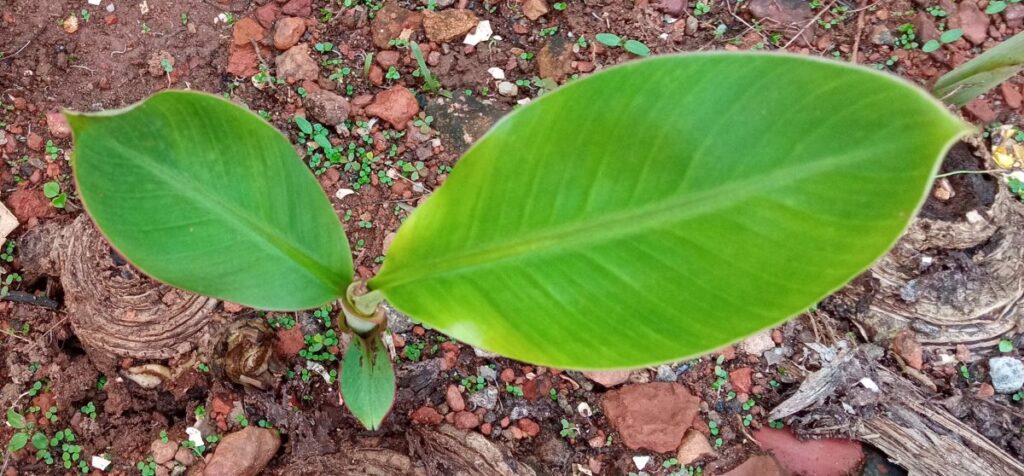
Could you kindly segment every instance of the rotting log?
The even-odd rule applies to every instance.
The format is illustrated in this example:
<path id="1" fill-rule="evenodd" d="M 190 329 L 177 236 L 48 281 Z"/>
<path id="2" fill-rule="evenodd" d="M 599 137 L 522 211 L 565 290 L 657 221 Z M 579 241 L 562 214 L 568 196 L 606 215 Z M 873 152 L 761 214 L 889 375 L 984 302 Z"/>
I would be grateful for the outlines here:
<path id="1" fill-rule="evenodd" d="M 182 291 L 152 280 L 127 263 L 105 240 L 85 214 L 70 222 L 49 221 L 26 233 L 20 241 L 21 259 L 25 272 L 59 278 L 63 290 L 64 310 L 76 334 L 94 364 L 101 369 L 111 369 L 120 358 L 127 357 L 138 359 L 168 359 L 193 350 L 195 342 L 210 318 L 218 301 Z"/>
<path id="2" fill-rule="evenodd" d="M 789 417 L 804 435 L 820 436 L 842 435 L 872 444 L 913 475 L 941 475 L 1024 474 L 1024 464 L 1002 448 L 1009 446 L 1020 455 L 1024 441 L 1012 433 L 968 425 L 962 417 L 980 407 L 995 418 L 975 418 L 997 427 L 1021 428 L 1024 417 L 1018 410 L 946 387 L 943 395 L 928 375 L 902 364 L 897 356 L 885 352 L 896 333 L 910 329 L 934 363 L 941 354 L 955 355 L 957 348 L 967 348 L 972 363 L 996 354 L 997 342 L 1021 333 L 1024 317 L 1021 302 L 1024 291 L 1024 205 L 997 179 L 976 175 L 950 178 L 968 209 L 948 213 L 952 207 L 931 201 L 890 252 L 869 271 L 825 301 L 814 317 L 831 330 L 852 322 L 868 342 L 847 350 L 832 334 L 818 336 L 839 353 L 806 378 L 796 392 L 770 412 L 770 419 Z M 957 145 L 946 158 L 946 168 L 976 168 L 990 159 L 982 142 Z"/>

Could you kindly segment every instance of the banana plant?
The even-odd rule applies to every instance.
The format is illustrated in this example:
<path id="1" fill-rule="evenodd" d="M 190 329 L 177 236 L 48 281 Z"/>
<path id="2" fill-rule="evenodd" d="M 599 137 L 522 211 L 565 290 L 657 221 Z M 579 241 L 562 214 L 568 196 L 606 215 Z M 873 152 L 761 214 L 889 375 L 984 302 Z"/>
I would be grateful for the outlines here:
<path id="1" fill-rule="evenodd" d="M 340 221 L 325 194 L 284 136 L 256 115 L 224 99 L 197 92 L 165 91 L 126 109 L 97 113 L 66 113 L 74 134 L 73 170 L 83 205 L 110 242 L 137 267 L 156 279 L 185 290 L 267 310 L 301 310 L 339 301 L 346 317 L 341 325 L 355 336 L 342 361 L 341 390 L 350 411 L 368 428 L 379 428 L 392 403 L 395 389 L 393 367 L 378 335 L 385 325 L 382 301 L 462 342 L 532 364 L 578 369 L 631 368 L 674 361 L 711 351 L 796 316 L 869 267 L 892 246 L 920 207 L 946 149 L 971 129 L 925 91 L 903 80 L 862 67 L 800 56 L 744 53 L 668 55 L 631 62 L 570 83 L 503 118 L 461 158 L 444 184 L 402 224 L 378 274 L 365 282 L 353 278 L 352 256 Z"/>

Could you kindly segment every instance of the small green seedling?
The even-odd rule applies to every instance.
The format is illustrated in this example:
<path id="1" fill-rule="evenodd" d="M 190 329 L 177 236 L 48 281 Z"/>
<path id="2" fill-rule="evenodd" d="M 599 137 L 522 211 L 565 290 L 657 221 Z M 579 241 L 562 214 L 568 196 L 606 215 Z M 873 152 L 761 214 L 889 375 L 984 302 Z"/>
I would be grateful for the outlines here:
<path id="1" fill-rule="evenodd" d="M 559 434 L 564 438 L 568 439 L 572 439 L 578 437 L 578 429 L 574 426 L 566 419 L 561 419 L 560 423 L 562 427 Z"/>
<path id="2" fill-rule="evenodd" d="M 380 336 L 386 329 L 383 301 L 464 343 L 538 365 L 584 370 L 648 366 L 702 354 L 798 315 L 863 271 L 888 250 L 914 216 L 949 145 L 971 129 L 916 86 L 877 71 L 840 62 L 798 56 L 745 53 L 704 53 L 643 59 L 587 76 L 515 110 L 470 148 L 449 176 L 402 224 L 376 276 L 364 281 L 355 277 L 352 254 L 368 246 L 362 237 L 351 244 L 331 203 L 312 173 L 336 164 L 359 186 L 373 186 L 386 154 L 374 154 L 372 137 L 359 133 L 348 147 L 332 145 L 329 128 L 295 117 L 300 144 L 312 152 L 304 163 L 284 136 L 256 114 L 218 97 L 190 91 L 164 91 L 133 107 L 100 115 L 67 113 L 76 143 L 71 162 L 82 203 L 103 234 L 139 269 L 170 285 L 258 309 L 292 312 L 338 302 L 342 311 L 329 330 L 308 337 L 306 358 L 321 356 L 346 332 L 351 340 L 338 372 L 344 404 L 368 429 L 381 427 L 394 399 L 395 378 L 391 357 Z M 787 88 L 757 88 L 757 115 L 748 114 L 751 88 L 768 77 Z M 594 40 L 625 49 L 624 39 L 605 33 Z M 462 382 L 469 392 L 487 388 L 482 376 Z M 554 89 L 548 82 L 527 80 L 531 87 Z M 797 106 L 815 96 L 814 107 Z M 189 220 L 166 220 L 169 213 Z M 632 55 L 646 52 L 633 44 Z"/>
<path id="3" fill-rule="evenodd" d="M 998 350 L 1003 353 L 1008 353 L 1014 351 L 1014 346 L 1011 340 L 1004 339 L 999 341 L 998 346 Z"/>
<path id="4" fill-rule="evenodd" d="M 66 206 L 67 197 L 66 193 L 62 192 L 60 183 L 56 181 L 51 181 L 43 184 L 43 193 L 46 198 L 50 199 L 51 205 L 55 208 L 62 209 Z"/>

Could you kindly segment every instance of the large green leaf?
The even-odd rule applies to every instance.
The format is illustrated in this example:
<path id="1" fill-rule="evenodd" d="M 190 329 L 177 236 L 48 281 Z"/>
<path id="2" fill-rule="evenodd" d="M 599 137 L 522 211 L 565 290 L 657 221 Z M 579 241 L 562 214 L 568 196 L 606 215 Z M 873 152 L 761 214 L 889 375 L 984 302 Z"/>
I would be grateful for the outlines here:
<path id="1" fill-rule="evenodd" d="M 378 429 L 394 403 L 396 387 L 394 371 L 387 350 L 377 337 L 367 341 L 354 336 L 344 355 L 340 382 L 342 395 L 346 404 L 354 416 L 367 428 L 373 430 Z"/>
<path id="2" fill-rule="evenodd" d="M 466 154 L 443 186 L 405 222 L 370 288 L 380 290 L 397 308 L 465 342 L 524 361 L 570 368 L 621 368 L 668 361 L 709 351 L 798 314 L 866 268 L 892 245 L 917 210 L 946 148 L 968 128 L 923 91 L 891 76 L 838 62 L 783 55 L 721 53 L 664 57 L 633 62 L 567 85 L 508 116 Z"/>
<path id="3" fill-rule="evenodd" d="M 937 97 L 951 104 L 962 106 L 1020 72 L 1024 67 L 1024 33 L 1019 33 L 941 77 L 934 86 L 934 92 Z"/>
<path id="4" fill-rule="evenodd" d="M 129 108 L 96 114 L 66 114 L 75 136 L 73 167 L 81 198 L 96 224 L 118 250 L 147 274 L 177 287 L 263 309 L 281 310 L 317 307 L 343 294 L 352 277 L 351 254 L 340 222 L 315 178 L 298 158 L 286 138 L 258 116 L 222 98 L 195 92 L 167 91 Z"/>

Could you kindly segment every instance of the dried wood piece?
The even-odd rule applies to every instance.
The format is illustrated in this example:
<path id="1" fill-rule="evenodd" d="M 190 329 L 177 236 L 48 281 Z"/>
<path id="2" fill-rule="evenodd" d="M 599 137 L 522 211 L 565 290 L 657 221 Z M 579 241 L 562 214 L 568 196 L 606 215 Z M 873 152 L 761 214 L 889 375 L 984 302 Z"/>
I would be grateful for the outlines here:
<path id="1" fill-rule="evenodd" d="M 508 455 L 497 445 L 479 433 L 461 431 L 449 425 L 442 425 L 436 428 L 418 427 L 416 431 L 410 432 L 410 444 L 413 458 L 423 463 L 428 475 L 450 475 L 454 474 L 468 476 L 535 476 L 536 472 L 532 468 Z"/>
<path id="2" fill-rule="evenodd" d="M 114 251 L 87 217 L 82 215 L 69 224 L 50 221 L 28 232 L 21 241 L 21 257 L 25 269 L 30 272 L 60 277 L 66 310 L 75 332 L 97 365 L 122 357 L 145 359 L 167 359 L 192 350 L 196 339 L 207 323 L 217 302 L 213 299 L 191 294 L 151 280 L 129 264 Z"/>

